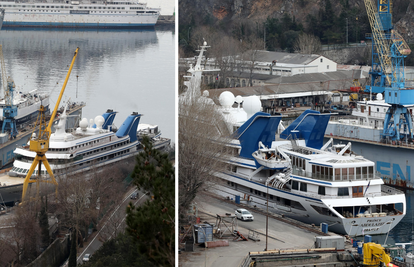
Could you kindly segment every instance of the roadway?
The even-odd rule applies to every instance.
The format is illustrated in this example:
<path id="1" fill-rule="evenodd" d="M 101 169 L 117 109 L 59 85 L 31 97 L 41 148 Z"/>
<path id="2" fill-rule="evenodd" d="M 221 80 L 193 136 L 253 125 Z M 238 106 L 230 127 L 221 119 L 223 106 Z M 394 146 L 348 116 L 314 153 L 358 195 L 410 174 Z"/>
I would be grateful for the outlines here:
<path id="1" fill-rule="evenodd" d="M 229 245 L 228 247 L 208 248 L 201 247 L 196 244 L 194 248 L 194 252 L 183 251 L 179 256 L 180 266 L 184 267 L 197 266 L 219 266 L 234 267 L 238 266 L 245 256 L 252 251 L 264 251 L 266 244 L 266 240 L 265 236 L 266 230 L 266 216 L 251 210 L 250 211 L 254 217 L 254 221 L 245 221 L 237 220 L 238 231 L 247 238 L 249 230 L 254 230 L 260 233 L 260 241 L 235 241 L 231 238 L 227 238 Z M 268 250 L 279 249 L 300 249 L 313 247 L 314 243 L 314 238 L 317 234 L 296 227 L 269 217 L 268 224 Z M 227 213 L 233 214 L 238 207 L 232 203 L 220 200 L 219 198 L 215 198 L 205 194 L 201 194 L 195 199 L 198 209 L 198 215 L 201 219 L 201 222 L 207 222 L 215 224 L 216 220 L 215 218 L 216 214 L 223 215 Z"/>
<path id="2" fill-rule="evenodd" d="M 115 209 L 111 214 L 111 215 L 102 221 L 103 225 L 98 232 L 91 235 L 88 239 L 92 239 L 84 243 L 84 248 L 80 251 L 78 250 L 77 264 L 81 264 L 84 262 L 82 260 L 85 254 L 89 254 L 93 255 L 102 245 L 106 241 L 116 236 L 116 234 L 124 230 L 126 225 L 125 223 L 126 215 L 126 208 L 131 201 L 135 206 L 143 204 L 149 197 L 145 194 L 134 187 L 126 193 L 124 198 L 121 203 Z M 133 193 L 138 193 L 138 197 L 135 201 L 130 198 Z"/>

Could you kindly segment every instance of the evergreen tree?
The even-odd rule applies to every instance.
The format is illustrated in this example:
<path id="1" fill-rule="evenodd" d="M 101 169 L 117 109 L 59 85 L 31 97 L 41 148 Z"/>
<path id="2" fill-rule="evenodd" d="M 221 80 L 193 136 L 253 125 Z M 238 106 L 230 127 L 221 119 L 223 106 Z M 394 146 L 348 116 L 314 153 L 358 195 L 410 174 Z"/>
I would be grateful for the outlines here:
<path id="1" fill-rule="evenodd" d="M 154 149 L 150 140 L 146 137 L 141 141 L 145 150 L 136 157 L 136 165 L 133 173 L 134 183 L 138 188 L 151 193 L 151 199 L 144 204 L 138 207 L 129 205 L 127 209 L 127 233 L 131 235 L 141 254 L 146 254 L 150 261 L 159 266 L 174 266 L 175 262 L 174 252 L 175 232 L 175 179 L 174 168 L 167 154 Z"/>
<path id="2" fill-rule="evenodd" d="M 76 231 L 77 230 L 73 229 L 71 241 L 71 246 L 69 258 L 68 267 L 76 267 L 77 263 L 77 252 Z"/>

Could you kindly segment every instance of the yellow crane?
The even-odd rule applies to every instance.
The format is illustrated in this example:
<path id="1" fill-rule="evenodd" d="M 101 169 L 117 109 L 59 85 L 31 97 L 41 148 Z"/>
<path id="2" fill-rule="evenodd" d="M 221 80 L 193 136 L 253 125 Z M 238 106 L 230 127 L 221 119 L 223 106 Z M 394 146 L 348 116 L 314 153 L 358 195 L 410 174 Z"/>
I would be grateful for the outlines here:
<path id="1" fill-rule="evenodd" d="M 379 266 L 381 262 L 385 264 L 386 266 L 391 262 L 391 258 L 390 257 L 385 250 L 381 245 L 374 243 L 370 242 L 368 243 L 364 243 L 363 246 L 363 262 L 364 266 Z"/>
<path id="2" fill-rule="evenodd" d="M 30 151 L 36 152 L 36 155 L 23 183 L 22 201 L 25 201 L 27 190 L 29 183 L 40 182 L 52 183 L 56 186 L 58 185 L 45 155 L 48 150 L 49 146 L 49 140 L 51 133 L 51 128 L 59 106 L 61 100 L 69 78 L 76 58 L 78 53 L 79 48 L 77 48 L 75 52 L 69 69 L 64 83 L 57 101 L 53 112 L 47 127 L 45 121 L 45 108 L 42 104 L 40 107 L 35 129 L 39 126 L 38 135 L 33 133 L 30 142 Z M 51 181 L 42 181 L 39 179 L 41 175 L 41 168 L 42 162 L 45 167 L 49 175 L 50 175 Z M 38 174 L 36 178 L 30 179 L 37 165 L 38 167 Z M 57 186 L 56 191 L 57 193 Z"/>

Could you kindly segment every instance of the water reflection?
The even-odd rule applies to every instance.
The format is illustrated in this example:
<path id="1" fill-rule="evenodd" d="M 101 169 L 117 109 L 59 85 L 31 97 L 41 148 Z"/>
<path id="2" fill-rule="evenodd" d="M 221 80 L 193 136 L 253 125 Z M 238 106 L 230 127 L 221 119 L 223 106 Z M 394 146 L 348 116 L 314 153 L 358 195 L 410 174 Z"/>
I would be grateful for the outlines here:
<path id="1" fill-rule="evenodd" d="M 62 85 L 74 51 L 79 47 L 79 53 L 64 95 L 64 99 L 70 98 L 74 101 L 85 101 L 87 105 L 84 110 L 84 117 L 93 118 L 111 108 L 119 112 L 115 121 L 118 127 L 132 110 L 144 114 L 141 122 L 158 124 L 163 132 L 170 138 L 174 138 L 174 59 L 174 37 L 172 31 L 157 31 L 153 29 L 120 30 L 72 29 L 7 29 L 0 30 L 0 43 L 3 47 L 7 75 L 11 76 L 20 91 L 29 91 L 36 89 L 51 94 L 51 106 L 53 107 Z M 159 111 L 161 106 L 165 112 Z"/>

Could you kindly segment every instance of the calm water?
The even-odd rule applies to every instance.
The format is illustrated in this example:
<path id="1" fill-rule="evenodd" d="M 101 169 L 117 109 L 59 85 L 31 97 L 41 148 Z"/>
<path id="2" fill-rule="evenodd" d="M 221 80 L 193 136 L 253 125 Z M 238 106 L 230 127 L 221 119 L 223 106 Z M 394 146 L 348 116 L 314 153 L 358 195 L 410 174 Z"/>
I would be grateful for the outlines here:
<path id="1" fill-rule="evenodd" d="M 414 227 L 413 223 L 414 215 L 414 191 L 410 190 L 405 191 L 406 197 L 407 210 L 406 215 L 402 220 L 389 234 L 387 243 L 414 243 L 413 227 Z M 414 246 L 407 246 L 407 251 L 414 251 Z"/>
<path id="2" fill-rule="evenodd" d="M 90 119 L 102 114 L 109 108 L 119 112 L 114 123 L 119 127 L 131 112 L 136 111 L 144 115 L 141 119 L 142 123 L 157 124 L 163 132 L 163 136 L 170 138 L 174 141 L 175 125 L 175 33 L 171 30 L 43 30 L 23 29 L 17 30 L 1 29 L 0 34 L 0 44 L 2 44 L 7 74 L 12 77 L 20 91 L 30 91 L 36 89 L 40 91 L 50 93 L 52 109 L 55 105 L 76 47 L 80 49 L 62 100 L 81 101 L 86 102 L 87 106 L 83 110 L 83 117 Z"/>

